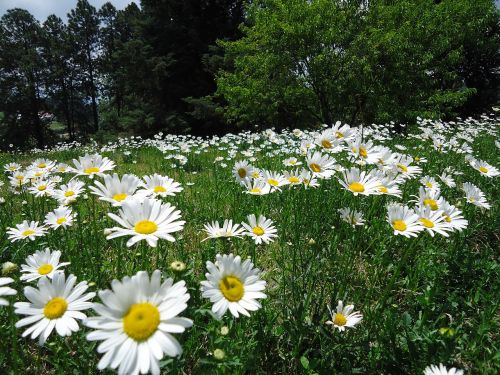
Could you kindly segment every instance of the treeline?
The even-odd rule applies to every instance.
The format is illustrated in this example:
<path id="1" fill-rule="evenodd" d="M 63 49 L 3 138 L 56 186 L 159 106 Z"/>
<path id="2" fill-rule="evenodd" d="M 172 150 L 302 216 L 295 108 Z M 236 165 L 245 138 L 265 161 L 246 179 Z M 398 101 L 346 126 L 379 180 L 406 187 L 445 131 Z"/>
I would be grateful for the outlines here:
<path id="1" fill-rule="evenodd" d="M 224 124 L 223 118 L 215 112 L 215 106 L 203 98 L 215 91 L 214 73 L 223 62 L 223 53 L 215 41 L 237 39 L 240 35 L 238 27 L 243 21 L 243 0 L 141 0 L 141 9 L 133 2 L 123 10 L 117 10 L 109 1 L 98 10 L 84 0 L 79 0 L 75 8 L 68 15 L 67 22 L 52 14 L 41 25 L 27 10 L 11 9 L 0 19 L 0 110 L 1 114 L 0 137 L 2 147 L 11 144 L 29 147 L 41 147 L 56 138 L 54 132 L 58 130 L 70 139 L 126 132 L 149 135 L 159 130 L 208 132 Z"/>
<path id="2" fill-rule="evenodd" d="M 445 117 L 478 113 L 496 104 L 498 96 L 498 61 L 499 15 L 493 0 L 224 0 L 142 0 L 139 7 L 133 3 L 119 11 L 109 2 L 97 10 L 85 0 L 79 0 L 65 22 L 53 14 L 42 24 L 24 9 L 11 9 L 0 20 L 0 148 L 11 143 L 21 147 L 41 147 L 63 136 L 68 139 L 115 136 L 121 132 L 148 135 L 160 130 L 206 134 L 256 126 L 298 127 L 340 119 L 350 123 L 398 121 L 411 122 L 416 116 Z"/>

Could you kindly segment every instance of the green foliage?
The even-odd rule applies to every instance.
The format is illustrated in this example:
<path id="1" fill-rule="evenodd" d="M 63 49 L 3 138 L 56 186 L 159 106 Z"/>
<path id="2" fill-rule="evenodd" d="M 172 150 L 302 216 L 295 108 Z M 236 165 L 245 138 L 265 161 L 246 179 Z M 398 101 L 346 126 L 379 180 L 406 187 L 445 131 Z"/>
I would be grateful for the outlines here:
<path id="1" fill-rule="evenodd" d="M 478 55 L 490 57 L 474 61 L 475 69 L 485 72 L 492 72 L 498 65 L 498 12 L 491 0 L 468 0 L 435 2 L 430 0 L 406 1 L 378 1 L 290 0 L 262 0 L 251 3 L 248 8 L 248 25 L 242 27 L 243 37 L 235 41 L 221 42 L 226 58 L 234 64 L 234 69 L 220 72 L 217 79 L 218 89 L 216 93 L 226 99 L 225 115 L 228 120 L 237 124 L 291 125 L 295 126 L 316 121 L 330 123 L 337 118 L 351 123 L 395 120 L 411 121 L 421 114 L 435 118 L 455 115 L 465 103 L 474 99 L 485 80 L 495 81 L 496 73 L 490 73 L 487 79 L 479 79 L 482 73 L 471 73 L 471 47 Z M 485 104 L 495 103 L 496 93 Z"/>

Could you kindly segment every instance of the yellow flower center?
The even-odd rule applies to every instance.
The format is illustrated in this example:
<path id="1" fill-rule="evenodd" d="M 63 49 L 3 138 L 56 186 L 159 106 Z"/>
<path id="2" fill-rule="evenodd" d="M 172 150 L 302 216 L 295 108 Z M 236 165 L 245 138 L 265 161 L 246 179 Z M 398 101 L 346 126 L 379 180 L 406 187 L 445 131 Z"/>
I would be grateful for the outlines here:
<path id="1" fill-rule="evenodd" d="M 295 160 L 290 160 L 289 163 L 290 165 L 294 165 L 298 162 Z"/>
<path id="2" fill-rule="evenodd" d="M 87 174 L 99 173 L 100 169 L 97 167 L 89 167 L 84 170 L 84 173 Z"/>
<path id="3" fill-rule="evenodd" d="M 394 220 L 392 223 L 393 228 L 398 231 L 404 231 L 408 228 L 407 227 L 406 223 L 402 220 Z"/>
<path id="4" fill-rule="evenodd" d="M 219 288 L 222 293 L 227 300 L 231 302 L 237 302 L 243 297 L 244 293 L 244 285 L 238 277 L 231 275 L 223 277 L 219 283 Z"/>
<path id="5" fill-rule="evenodd" d="M 344 137 L 343 133 L 337 131 L 335 134 L 335 136 L 338 140 L 339 139 Z"/>
<path id="6" fill-rule="evenodd" d="M 263 228 L 259 226 L 257 226 L 252 229 L 252 231 L 253 233 L 258 236 L 262 236 L 265 232 Z"/>
<path id="7" fill-rule="evenodd" d="M 333 323 L 338 326 L 344 326 L 347 322 L 347 320 L 345 316 L 341 313 L 336 313 L 335 316 Z"/>
<path id="8" fill-rule="evenodd" d="M 321 141 L 322 146 L 327 149 L 330 149 L 332 147 L 332 143 L 327 140 L 322 140 L 324 141 Z"/>
<path id="9" fill-rule="evenodd" d="M 311 163 L 309 166 L 312 171 L 317 173 L 321 172 L 321 166 L 316 163 Z"/>
<path id="10" fill-rule="evenodd" d="M 40 191 L 43 191 L 47 189 L 47 186 L 45 185 L 41 185 L 36 188 Z"/>
<path id="11" fill-rule="evenodd" d="M 453 220 L 451 218 L 449 215 L 443 214 L 444 218 L 445 216 L 445 221 L 449 223 Z"/>
<path id="12" fill-rule="evenodd" d="M 34 175 L 35 177 L 39 177 L 43 175 L 43 173 L 41 172 L 36 172 Z"/>
<path id="13" fill-rule="evenodd" d="M 379 189 L 380 192 L 384 193 L 388 193 L 388 188 L 384 186 L 380 186 Z"/>
<path id="14" fill-rule="evenodd" d="M 36 166 L 39 168 L 46 168 L 47 165 L 45 163 L 41 163 Z"/>
<path id="15" fill-rule="evenodd" d="M 65 197 L 70 197 L 75 195 L 76 194 L 72 191 L 66 191 L 64 194 Z"/>
<path id="16" fill-rule="evenodd" d="M 260 176 L 258 171 L 255 171 L 252 173 L 252 177 L 255 179 L 259 178 Z"/>
<path id="17" fill-rule="evenodd" d="M 434 211 L 438 209 L 438 205 L 436 200 L 428 198 L 423 200 L 424 205 L 425 205 L 430 207 L 432 211 Z"/>
<path id="18" fill-rule="evenodd" d="M 58 170 L 60 172 L 65 172 L 66 170 L 66 168 L 64 167 L 59 167 Z"/>
<path id="19" fill-rule="evenodd" d="M 254 193 L 260 193 L 263 191 L 259 188 L 253 188 L 249 190 L 249 192 Z"/>
<path id="20" fill-rule="evenodd" d="M 16 175 L 16 179 L 20 181 L 24 180 L 24 176 L 20 175 L 18 175 L 17 177 Z"/>
<path id="21" fill-rule="evenodd" d="M 367 158 L 368 154 L 367 155 L 367 151 L 366 149 L 361 147 L 359 151 L 359 155 L 364 158 Z"/>
<path id="22" fill-rule="evenodd" d="M 31 235 L 36 233 L 34 232 L 36 231 L 29 229 L 27 231 L 26 229 L 23 233 L 22 231 L 22 236 L 26 237 Z"/>
<path id="23" fill-rule="evenodd" d="M 11 171 L 14 171 L 18 169 L 16 168 L 18 167 L 13 166 L 9 167 L 10 172 Z"/>
<path id="24" fill-rule="evenodd" d="M 156 223 L 152 221 L 148 220 L 144 220 L 137 222 L 134 227 L 135 232 L 139 233 L 140 234 L 151 234 L 157 231 L 158 227 Z"/>
<path id="25" fill-rule="evenodd" d="M 37 270 L 40 275 L 44 275 L 48 274 L 53 270 L 53 266 L 50 264 L 43 264 Z"/>
<path id="26" fill-rule="evenodd" d="M 161 186 L 155 186 L 154 191 L 156 193 L 162 193 L 167 191 L 167 189 L 165 187 Z"/>
<path id="27" fill-rule="evenodd" d="M 116 202 L 120 202 L 127 198 L 128 195 L 123 193 L 118 193 L 113 196 L 113 200 L 118 201 Z"/>
<path id="28" fill-rule="evenodd" d="M 402 170 L 400 171 L 407 172 L 408 172 L 408 169 L 405 165 L 401 164 L 396 165 Z"/>
<path id="29" fill-rule="evenodd" d="M 365 191 L 365 187 L 361 183 L 357 182 L 354 182 L 349 185 L 349 189 L 353 192 L 357 192 L 358 193 L 363 192 Z"/>
<path id="30" fill-rule="evenodd" d="M 123 318 L 123 328 L 125 333 L 130 337 L 136 341 L 145 341 L 152 335 L 155 333 L 160 323 L 160 314 L 157 307 L 149 303 L 138 303 L 131 306 Z"/>
<path id="31" fill-rule="evenodd" d="M 479 171 L 483 173 L 487 173 L 488 171 L 488 169 L 486 167 L 482 166 L 479 168 Z"/>
<path id="32" fill-rule="evenodd" d="M 420 161 L 420 157 L 415 157 L 415 159 L 414 157 L 415 161 Z"/>
<path id="33" fill-rule="evenodd" d="M 68 305 L 65 299 L 58 297 L 51 299 L 45 306 L 43 311 L 46 318 L 51 319 L 57 319 L 63 316 L 67 309 Z"/>
<path id="34" fill-rule="evenodd" d="M 245 168 L 239 168 L 238 170 L 238 174 L 240 178 L 245 178 L 247 176 L 247 172 Z"/>
<path id="35" fill-rule="evenodd" d="M 425 186 L 428 188 L 432 188 L 433 187 L 432 183 L 428 182 L 424 184 L 426 185 Z"/>
<path id="36" fill-rule="evenodd" d="M 289 182 L 293 184 L 296 183 L 300 183 L 300 179 L 298 177 L 292 176 L 293 177 L 289 177 L 288 180 Z"/>
<path id="37" fill-rule="evenodd" d="M 434 223 L 430 220 L 426 218 L 420 218 L 419 220 L 422 224 L 424 227 L 428 228 L 432 228 L 434 227 Z"/>
<path id="38" fill-rule="evenodd" d="M 60 225 L 68 221 L 67 220 L 65 217 L 60 217 L 62 218 L 58 218 L 56 221 L 56 223 Z"/>
<path id="39" fill-rule="evenodd" d="M 267 180 L 268 184 L 272 186 L 276 186 L 275 187 L 279 185 L 279 182 L 275 179 L 270 178 L 270 179 Z"/>

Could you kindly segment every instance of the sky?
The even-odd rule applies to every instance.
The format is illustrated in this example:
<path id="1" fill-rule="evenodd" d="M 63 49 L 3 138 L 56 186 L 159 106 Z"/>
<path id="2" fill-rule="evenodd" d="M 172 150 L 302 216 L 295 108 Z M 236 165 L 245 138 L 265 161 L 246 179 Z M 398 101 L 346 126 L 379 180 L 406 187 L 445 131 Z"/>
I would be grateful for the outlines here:
<path id="1" fill-rule="evenodd" d="M 77 0 L 0 0 L 0 16 L 6 13 L 6 10 L 14 8 L 20 8 L 28 10 L 37 19 L 42 22 L 51 14 L 55 14 L 64 20 L 67 20 L 66 14 L 72 9 L 76 7 Z M 131 0 L 88 0 L 90 4 L 99 9 L 102 5 L 108 1 L 112 3 L 117 9 L 124 9 L 129 3 L 134 2 Z M 134 1 L 139 5 L 140 1 L 136 0 Z"/>
<path id="2" fill-rule="evenodd" d="M 7 9 L 16 8 L 21 8 L 26 9 L 37 18 L 41 22 L 45 21 L 48 15 L 55 14 L 64 20 L 66 20 L 66 16 L 69 11 L 75 7 L 77 0 L 0 0 L 0 16 L 4 14 Z M 117 9 L 123 9 L 133 0 L 109 0 Z M 108 0 L 89 0 L 92 5 L 98 9 Z M 497 8 L 500 8 L 500 0 L 495 0 Z M 139 5 L 141 0 L 134 1 Z"/>

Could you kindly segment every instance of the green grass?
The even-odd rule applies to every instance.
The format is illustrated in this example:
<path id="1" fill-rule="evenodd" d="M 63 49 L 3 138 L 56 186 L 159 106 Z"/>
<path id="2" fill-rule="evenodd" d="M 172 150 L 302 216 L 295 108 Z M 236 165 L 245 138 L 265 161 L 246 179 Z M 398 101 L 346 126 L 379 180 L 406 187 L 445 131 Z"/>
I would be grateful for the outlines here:
<path id="1" fill-rule="evenodd" d="M 225 161 L 229 167 L 223 168 L 213 159 L 228 152 L 212 146 L 199 154 L 187 152 L 188 162 L 183 168 L 173 168 L 158 149 L 146 146 L 131 150 L 130 157 L 123 154 L 126 147 L 102 154 L 115 161 L 117 174 L 133 173 L 139 176 L 156 173 L 170 176 L 183 185 L 184 191 L 168 201 L 179 208 L 186 223 L 184 230 L 176 234 L 176 243 L 161 241 L 156 249 L 143 243 L 127 249 L 124 239 L 106 240 L 102 230 L 115 225 L 107 215 L 113 208 L 89 194 L 89 199 L 79 199 L 72 209 L 79 214 L 76 224 L 67 230 L 56 230 L 33 242 L 10 242 L 5 234 L 7 228 L 26 219 L 43 221 L 46 213 L 57 206 L 55 200 L 35 198 L 28 193 L 13 196 L 4 185 L 1 196 L 6 200 L 0 207 L 0 260 L 23 264 L 25 258 L 36 250 L 48 247 L 62 250 L 62 261 L 71 261 L 66 272 L 93 283 L 92 291 L 108 288 L 112 280 L 144 270 L 160 269 L 166 277 L 186 280 L 191 298 L 183 315 L 195 321 L 193 327 L 178 337 L 185 351 L 180 358 L 162 360 L 162 372 L 183 374 L 251 374 L 272 373 L 295 374 L 369 373 L 378 374 L 421 374 L 427 365 L 440 363 L 464 369 L 469 373 L 494 374 L 500 372 L 498 297 L 499 286 L 497 198 L 499 193 L 497 179 L 483 177 L 466 163 L 463 154 L 436 152 L 430 142 L 417 139 L 396 138 L 385 143 L 392 148 L 396 143 L 408 147 L 407 154 L 428 158 L 423 175 L 437 176 L 450 165 L 465 174 L 456 177 L 457 183 L 472 182 L 484 192 L 492 207 L 487 212 L 465 202 L 461 189 L 443 187 L 442 194 L 453 204 L 459 203 L 469 224 L 468 228 L 447 238 L 422 233 L 415 240 L 394 235 L 386 219 L 385 204 L 391 200 L 383 196 L 356 197 L 342 189 L 336 178 L 322 182 L 318 189 L 286 188 L 282 192 L 259 197 L 245 194 L 230 175 L 234 160 Z M 86 327 L 69 338 L 60 338 L 54 331 L 43 348 L 12 326 L 18 319 L 12 305 L 0 308 L 0 369 L 2 374 L 98 374 L 96 344 L 85 341 Z M 210 313 L 211 304 L 200 296 L 200 281 L 205 279 L 205 261 L 215 259 L 216 253 L 230 253 L 252 257 L 267 283 L 264 307 L 247 318 L 234 319 L 227 314 L 222 321 L 216 321 Z M 201 241 L 204 237 L 203 223 L 231 217 L 235 222 L 245 221 L 251 213 L 264 215 L 273 220 L 278 230 L 279 239 L 268 245 L 255 246 L 250 238 Z M 327 305 L 335 307 L 339 298 L 354 305 L 365 316 L 357 328 L 341 333 L 324 324 L 329 319 Z M 0 155 L 0 166 L 13 160 L 27 165 L 37 157 L 44 156 L 62 163 L 82 154 L 79 149 L 42 154 Z M 490 135 L 479 135 L 472 144 L 475 156 L 498 166 L 497 150 Z M 349 206 L 364 213 L 367 226 L 354 228 L 341 220 L 337 209 Z M 264 150 L 256 155 L 254 166 L 282 171 L 284 155 L 270 156 Z M 405 183 L 402 202 L 407 202 L 418 193 L 418 178 Z M 19 273 L 14 272 L 16 296 L 8 298 L 12 302 L 24 299 Z M 189 266 L 180 276 L 168 268 L 173 260 L 181 260 Z M 212 354 L 216 348 L 224 350 L 226 358 L 217 361 Z M 337 160 L 345 167 L 349 164 L 343 153 Z M 219 332 L 224 325 L 230 328 L 226 336 Z"/>

